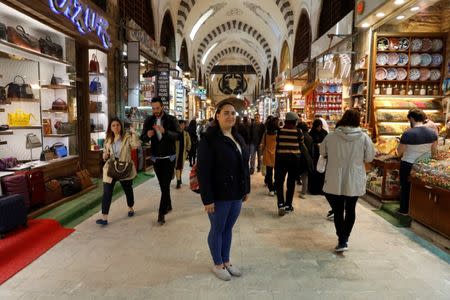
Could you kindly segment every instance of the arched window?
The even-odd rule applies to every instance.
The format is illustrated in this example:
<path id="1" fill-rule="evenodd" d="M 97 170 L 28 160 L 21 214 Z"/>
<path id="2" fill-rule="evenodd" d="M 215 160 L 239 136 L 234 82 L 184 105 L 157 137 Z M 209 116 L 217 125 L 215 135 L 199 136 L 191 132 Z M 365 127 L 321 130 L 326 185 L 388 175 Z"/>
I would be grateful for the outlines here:
<path id="1" fill-rule="evenodd" d="M 310 58 L 312 37 L 310 21 L 308 14 L 304 8 L 301 13 L 297 27 L 295 42 L 294 51 L 293 63 L 293 67 L 297 66 L 305 60 Z"/>
<path id="2" fill-rule="evenodd" d="M 183 71 L 188 71 L 190 70 L 189 66 L 188 55 L 187 47 L 185 39 L 183 39 L 180 50 L 180 53 L 178 65 Z"/>
<path id="3" fill-rule="evenodd" d="M 270 88 L 270 76 L 269 69 L 268 67 L 266 71 L 265 82 L 264 89 L 266 89 Z"/>
<path id="4" fill-rule="evenodd" d="M 322 36 L 340 20 L 353 10 L 355 5 L 355 0 L 348 0 L 344 1 L 340 0 L 322 0 L 322 6 L 320 14 L 318 30 L 318 37 Z"/>
<path id="5" fill-rule="evenodd" d="M 287 42 L 286 40 L 283 44 L 280 61 L 280 72 L 283 72 L 289 69 L 290 69 L 290 54 L 289 47 Z"/>
<path id="6" fill-rule="evenodd" d="M 160 44 L 166 48 L 166 56 L 173 61 L 176 61 L 176 52 L 175 33 L 171 16 L 170 11 L 167 11 L 164 16 L 164 17 L 161 29 L 160 40 Z"/>

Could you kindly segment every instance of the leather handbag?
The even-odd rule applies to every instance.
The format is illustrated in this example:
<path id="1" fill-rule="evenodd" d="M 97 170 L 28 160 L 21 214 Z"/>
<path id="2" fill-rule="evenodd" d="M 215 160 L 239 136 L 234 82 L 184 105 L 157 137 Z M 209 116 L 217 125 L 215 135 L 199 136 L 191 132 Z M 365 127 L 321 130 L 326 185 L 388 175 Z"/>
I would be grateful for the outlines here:
<path id="1" fill-rule="evenodd" d="M 127 178 L 131 175 L 132 167 L 132 162 L 119 161 L 115 156 L 111 146 L 110 150 L 111 156 L 109 160 L 108 165 L 107 176 L 112 178 L 116 180 L 121 180 Z"/>
<path id="2" fill-rule="evenodd" d="M 74 127 L 72 123 L 66 122 L 61 122 L 59 127 L 57 129 L 57 134 L 70 134 L 74 133 Z"/>
<path id="3" fill-rule="evenodd" d="M 52 134 L 52 122 L 50 118 L 46 118 L 42 120 L 43 122 L 43 127 L 44 135 L 48 135 Z"/>
<path id="4" fill-rule="evenodd" d="M 94 113 L 101 112 L 102 110 L 102 102 L 90 101 L 89 107 L 89 111 L 90 113 Z"/>
<path id="5" fill-rule="evenodd" d="M 40 52 L 40 48 L 38 39 L 37 39 L 26 32 L 22 26 L 18 25 L 16 28 L 9 26 L 7 28 L 7 33 L 8 41 L 17 45 L 21 47 L 29 49 L 38 52 Z"/>
<path id="6" fill-rule="evenodd" d="M 5 124 L 1 124 L 3 125 L 0 125 L 0 131 L 4 131 L 9 130 L 9 125 Z"/>
<path id="7" fill-rule="evenodd" d="M 5 158 L 1 158 L 0 161 L 0 171 L 6 170 L 7 169 L 16 167 L 19 163 L 17 159 L 18 158 L 12 157 L 7 157 Z"/>
<path id="8" fill-rule="evenodd" d="M 8 102 L 7 100 L 6 87 L 0 86 L 0 104 L 11 104 L 6 102 Z"/>
<path id="9" fill-rule="evenodd" d="M 18 173 L 13 175 L 3 177 L 1 180 L 2 187 L 2 191 L 7 195 L 19 194 L 23 196 L 25 201 L 26 208 L 28 209 L 30 206 L 30 195 L 27 182 L 26 176 L 27 175 Z"/>
<path id="10" fill-rule="evenodd" d="M 37 136 L 37 135 L 33 133 L 28 133 L 26 137 L 26 149 L 30 149 L 37 148 L 42 146 L 42 142 L 41 141 Z"/>
<path id="11" fill-rule="evenodd" d="M 67 103 L 63 100 L 60 98 L 59 98 L 52 102 L 52 110 L 64 111 L 67 110 Z"/>
<path id="12" fill-rule="evenodd" d="M 62 190 L 62 193 L 64 197 L 68 197 L 73 195 L 76 194 L 81 191 L 82 187 L 81 188 L 81 183 L 77 176 L 73 176 L 69 177 L 61 178 L 58 180 Z"/>
<path id="13" fill-rule="evenodd" d="M 40 157 L 40 161 L 48 161 L 56 158 L 56 154 L 51 150 L 49 146 L 46 146 L 42 152 L 41 151 Z"/>
<path id="14" fill-rule="evenodd" d="M 89 72 L 94 73 L 100 73 L 100 68 L 98 60 L 96 54 L 92 54 L 92 57 L 89 64 Z"/>
<path id="15" fill-rule="evenodd" d="M 101 94 L 102 92 L 102 88 L 101 84 L 99 80 L 99 77 L 95 77 L 90 83 L 89 90 L 91 94 Z"/>
<path id="16" fill-rule="evenodd" d="M 61 186 L 58 180 L 54 179 L 45 183 L 46 195 L 46 200 L 45 204 L 50 204 L 55 202 L 63 198 L 64 197 L 63 195 Z"/>
<path id="17" fill-rule="evenodd" d="M 53 73 L 51 80 L 51 85 L 61 85 L 63 83 L 63 79 L 60 77 L 55 77 Z"/>
<path id="18" fill-rule="evenodd" d="M 80 181 L 81 185 L 81 187 L 83 190 L 93 185 L 93 183 L 91 179 L 91 177 L 87 169 L 84 169 L 77 172 L 76 171 L 76 175 Z"/>
<path id="19" fill-rule="evenodd" d="M 12 82 L 8 84 L 8 88 L 7 97 L 10 98 L 25 98 L 30 99 L 34 98 L 33 92 L 31 86 L 25 82 L 24 78 L 20 75 L 16 75 L 14 78 L 13 82 Z M 16 82 L 16 79 L 21 79 L 23 83 Z"/>
<path id="20" fill-rule="evenodd" d="M 5 24 L 0 22 L 0 39 L 5 40 L 7 40 L 7 29 Z"/>
<path id="21" fill-rule="evenodd" d="M 44 40 L 44 38 L 40 38 L 39 41 L 40 51 L 45 54 L 61 59 L 62 59 L 63 55 L 63 51 L 61 46 L 60 45 L 53 42 L 49 36 L 46 36 Z"/>
<path id="22" fill-rule="evenodd" d="M 60 158 L 65 157 L 68 155 L 67 147 L 65 146 L 61 146 L 63 147 L 57 147 L 55 148 L 55 152 L 56 156 Z"/>

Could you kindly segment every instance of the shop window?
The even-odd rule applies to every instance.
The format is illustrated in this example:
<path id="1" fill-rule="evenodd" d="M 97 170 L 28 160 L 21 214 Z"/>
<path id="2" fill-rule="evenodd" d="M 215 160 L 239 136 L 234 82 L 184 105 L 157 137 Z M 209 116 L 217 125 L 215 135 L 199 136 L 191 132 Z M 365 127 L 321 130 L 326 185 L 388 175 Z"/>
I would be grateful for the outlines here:
<path id="1" fill-rule="evenodd" d="M 295 42 L 294 50 L 294 54 L 293 61 L 294 59 L 293 67 L 295 67 L 310 57 L 311 49 L 312 36 L 311 31 L 310 20 L 306 11 L 307 10 L 303 10 L 300 17 L 297 28 Z"/>
<path id="2" fill-rule="evenodd" d="M 318 33 L 318 37 L 321 37 L 323 35 L 339 21 L 343 18 L 354 9 L 355 1 L 353 0 L 344 1 L 340 0 L 322 0 L 322 6 L 319 21 Z"/>

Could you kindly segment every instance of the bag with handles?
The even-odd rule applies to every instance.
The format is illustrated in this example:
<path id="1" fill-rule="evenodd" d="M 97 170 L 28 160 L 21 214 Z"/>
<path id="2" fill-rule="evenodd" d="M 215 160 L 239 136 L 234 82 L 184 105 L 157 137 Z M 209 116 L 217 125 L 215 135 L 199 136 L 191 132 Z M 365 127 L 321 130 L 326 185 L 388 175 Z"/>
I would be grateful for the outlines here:
<path id="1" fill-rule="evenodd" d="M 110 158 L 108 163 L 108 167 L 107 176 L 112 178 L 116 180 L 121 180 L 130 177 L 132 170 L 132 162 L 119 161 L 115 156 L 113 149 L 113 145 L 111 145 L 110 150 Z"/>
<path id="2" fill-rule="evenodd" d="M 49 84 L 54 85 L 59 85 L 63 84 L 63 79 L 61 77 L 57 77 L 53 74 L 51 79 L 51 83 Z"/>
<path id="3" fill-rule="evenodd" d="M 102 92 L 102 88 L 101 84 L 99 80 L 99 77 L 95 77 L 90 83 L 89 90 L 91 94 L 101 94 Z"/>
<path id="4" fill-rule="evenodd" d="M 39 40 L 39 44 L 41 53 L 61 59 L 62 59 L 63 55 L 63 51 L 61 46 L 60 45 L 53 42 L 49 36 L 44 37 L 46 38 L 40 38 Z"/>
<path id="5" fill-rule="evenodd" d="M 199 194 L 200 192 L 200 185 L 198 179 L 198 173 L 197 164 L 194 164 L 190 171 L 189 176 L 189 182 L 191 191 L 192 191 Z"/>
<path id="6" fill-rule="evenodd" d="M 323 157 L 325 156 L 320 155 L 317 163 L 316 170 L 319 173 L 324 173 L 326 169 L 327 162 L 327 158 Z"/>
<path id="7" fill-rule="evenodd" d="M 56 158 L 54 151 L 51 150 L 49 146 L 46 146 L 42 152 L 41 151 L 40 157 L 40 161 L 48 161 L 53 159 Z"/>
<path id="8" fill-rule="evenodd" d="M 52 102 L 52 110 L 64 111 L 67 110 L 67 103 L 63 100 L 60 98 L 59 98 Z"/>
<path id="9" fill-rule="evenodd" d="M 92 54 L 92 57 L 89 64 L 89 72 L 92 73 L 100 73 L 100 68 L 98 60 L 96 54 Z"/>
<path id="10" fill-rule="evenodd" d="M 8 124 L 11 126 L 30 126 L 30 120 L 32 117 L 35 121 L 36 119 L 32 113 L 27 113 L 20 109 L 16 109 L 14 113 L 8 113 Z"/>
<path id="11" fill-rule="evenodd" d="M 7 33 L 8 41 L 21 47 L 29 49 L 38 52 L 40 52 L 40 48 L 38 39 L 32 36 L 26 32 L 22 26 L 19 25 L 15 28 L 11 26 L 7 26 Z"/>
<path id="12" fill-rule="evenodd" d="M 42 146 L 42 142 L 41 141 L 37 136 L 37 135 L 33 133 L 28 133 L 26 137 L 26 149 L 30 149 L 37 148 Z"/>
<path id="13" fill-rule="evenodd" d="M 22 76 L 18 75 L 17 74 L 14 78 L 13 82 L 12 82 L 7 85 L 8 89 L 7 96 L 9 98 L 23 98 L 30 99 L 34 98 L 34 96 L 32 90 L 31 85 L 27 84 Z M 18 78 L 22 80 L 22 83 L 16 81 Z"/>

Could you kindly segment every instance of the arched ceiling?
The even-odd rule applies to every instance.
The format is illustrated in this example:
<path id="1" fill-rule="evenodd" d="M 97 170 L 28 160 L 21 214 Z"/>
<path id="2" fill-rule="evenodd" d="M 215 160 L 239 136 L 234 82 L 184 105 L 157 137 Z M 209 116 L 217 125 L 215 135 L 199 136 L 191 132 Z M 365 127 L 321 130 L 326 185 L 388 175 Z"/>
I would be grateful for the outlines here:
<path id="1" fill-rule="evenodd" d="M 227 59 L 227 63 L 231 61 L 229 59 L 231 55 L 235 58 L 235 62 L 241 62 L 248 63 L 252 64 L 256 71 L 259 77 L 261 74 L 261 69 L 260 65 L 253 55 L 246 50 L 237 46 L 233 46 L 221 50 L 221 51 L 215 54 L 209 62 L 207 66 L 207 73 L 208 75 L 212 68 L 217 62 L 221 62 L 221 59 Z M 240 59 L 236 58 L 236 54 L 238 55 Z"/>

